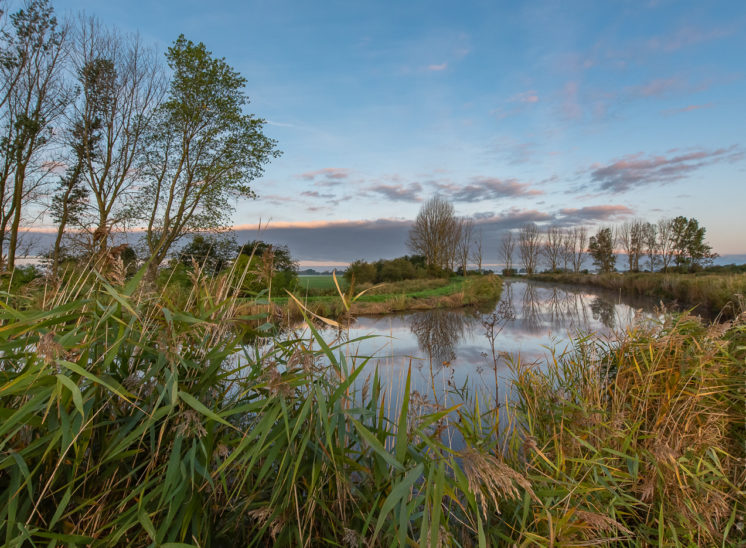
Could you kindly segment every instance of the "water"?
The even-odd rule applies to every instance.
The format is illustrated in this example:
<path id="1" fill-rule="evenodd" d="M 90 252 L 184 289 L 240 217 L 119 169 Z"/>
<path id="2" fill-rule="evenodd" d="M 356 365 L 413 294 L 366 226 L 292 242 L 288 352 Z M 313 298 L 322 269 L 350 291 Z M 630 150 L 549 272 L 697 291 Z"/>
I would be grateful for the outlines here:
<path id="1" fill-rule="evenodd" d="M 374 317 L 358 317 L 346 332 L 324 331 L 324 335 L 329 341 L 347 337 L 351 340 L 370 335 L 374 338 L 351 343 L 343 350 L 350 361 L 359 367 L 363 356 L 371 357 L 357 383 L 361 388 L 365 378 L 376 368 L 390 395 L 389 401 L 395 402 L 403 389 L 409 365 L 412 371 L 410 392 L 440 406 L 449 406 L 461 401 L 455 390 L 465 388 L 472 398 L 477 393 L 492 400 L 502 401 L 509 395 L 510 363 L 542 362 L 550 357 L 552 348 L 558 353 L 568 349 L 570 338 L 593 333 L 596 337 L 607 338 L 631 325 L 637 317 L 653 317 L 654 308 L 652 300 L 623 297 L 616 293 L 589 287 L 553 285 L 532 281 L 506 280 L 500 302 L 486 310 L 430 310 Z M 488 324 L 492 313 L 496 313 L 499 319 L 509 315 L 512 319 L 498 322 L 495 327 L 494 352 L 488 334 Z"/>

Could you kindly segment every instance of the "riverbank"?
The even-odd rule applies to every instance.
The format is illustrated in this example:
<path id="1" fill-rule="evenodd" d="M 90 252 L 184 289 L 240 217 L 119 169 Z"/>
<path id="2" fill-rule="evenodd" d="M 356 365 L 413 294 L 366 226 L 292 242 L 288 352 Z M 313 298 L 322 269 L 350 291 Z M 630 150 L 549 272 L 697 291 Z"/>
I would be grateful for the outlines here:
<path id="1" fill-rule="evenodd" d="M 719 314 L 722 319 L 733 319 L 742 306 L 743 300 L 746 295 L 746 274 L 715 274 L 705 273 L 691 274 L 649 273 L 645 272 L 631 273 L 592 274 L 558 273 L 544 273 L 528 276 L 529 279 L 545 282 L 580 285 L 586 285 L 624 292 L 632 295 L 648 297 L 662 300 L 665 304 L 676 306 L 680 309 L 690 309 L 696 314 L 701 314 L 709 318 L 716 318 Z"/>
<path id="2" fill-rule="evenodd" d="M 297 301 L 289 297 L 272 299 L 276 314 L 289 315 L 290 319 L 302 318 L 301 307 L 297 304 L 299 300 L 306 310 L 323 317 L 337 318 L 347 314 L 356 315 L 379 315 L 397 312 L 451 308 L 476 307 L 493 304 L 499 300 L 502 289 L 502 278 L 490 274 L 481 276 L 453 277 L 449 279 L 409 280 L 381 284 L 374 286 L 369 284 L 358 288 L 346 289 L 344 300 L 338 295 L 328 295 L 297 297 Z"/>

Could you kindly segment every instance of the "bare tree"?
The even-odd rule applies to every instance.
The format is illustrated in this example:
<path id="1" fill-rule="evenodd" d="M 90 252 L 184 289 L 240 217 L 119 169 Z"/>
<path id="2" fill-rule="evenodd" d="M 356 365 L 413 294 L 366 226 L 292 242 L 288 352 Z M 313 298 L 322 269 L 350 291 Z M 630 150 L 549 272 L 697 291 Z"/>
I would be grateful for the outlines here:
<path id="1" fill-rule="evenodd" d="M 102 254 L 106 249 L 111 229 L 127 220 L 128 199 L 136 179 L 140 174 L 137 168 L 143 157 L 145 132 L 152 125 L 155 112 L 163 97 L 165 89 L 163 67 L 154 49 L 144 47 L 138 36 L 124 36 L 114 30 L 105 28 L 94 18 L 81 18 L 76 39 L 74 69 L 81 93 L 73 112 L 74 125 L 80 128 L 72 140 L 84 151 L 82 174 L 91 196 L 91 206 L 82 223 L 90 238 L 91 250 Z"/>
<path id="2" fill-rule="evenodd" d="M 631 246 L 632 266 L 631 270 L 636 272 L 640 270 L 640 261 L 644 253 L 645 245 L 645 222 L 639 218 L 633 221 L 631 229 Z"/>
<path id="3" fill-rule="evenodd" d="M 580 227 L 575 227 L 572 231 L 574 251 L 572 259 L 572 263 L 573 271 L 576 273 L 580 272 L 586 252 L 588 239 L 588 231 L 586 227 L 582 226 Z"/>
<path id="4" fill-rule="evenodd" d="M 38 195 L 55 165 L 43 157 L 43 152 L 51 143 L 55 124 L 69 104 L 69 92 L 64 79 L 63 65 L 66 58 L 68 26 L 57 22 L 53 9 L 47 0 L 31 0 L 20 10 L 10 15 L 10 25 L 2 31 L 2 45 L 0 69 L 0 164 L 0 251 L 8 238 L 8 269 L 14 269 L 20 229 L 25 209 Z"/>
<path id="5" fill-rule="evenodd" d="M 673 260 L 675 247 L 673 237 L 673 220 L 669 218 L 662 218 L 657 222 L 658 242 L 658 249 L 662 266 L 665 273 Z"/>
<path id="6" fill-rule="evenodd" d="M 559 268 L 559 263 L 561 259 L 563 240 L 562 230 L 558 227 L 554 226 L 547 226 L 546 230 L 545 239 L 543 243 L 542 250 L 544 256 L 547 260 L 549 267 L 552 272 L 556 272 Z"/>
<path id="7" fill-rule="evenodd" d="M 523 267 L 529 275 L 534 273 L 537 267 L 538 259 L 541 247 L 541 238 L 539 228 L 534 223 L 530 223 L 523 226 L 520 230 L 518 236 L 519 251 L 521 260 Z"/>
<path id="8" fill-rule="evenodd" d="M 562 232 L 561 257 L 563 271 L 567 272 L 572 262 L 575 251 L 574 247 L 575 243 L 574 236 L 572 230 L 568 229 Z"/>
<path id="9" fill-rule="evenodd" d="M 458 239 L 459 233 L 459 224 L 455 216 L 453 205 L 438 196 L 434 196 L 422 206 L 409 233 L 408 247 L 413 253 L 425 256 L 427 265 L 432 268 L 445 269 L 451 267 L 455 254 L 455 243 Z"/>
<path id="10" fill-rule="evenodd" d="M 616 227 L 615 234 L 615 239 L 617 244 L 627 256 L 628 264 L 628 269 L 632 272 L 634 263 L 633 252 L 633 240 L 632 236 L 633 228 L 633 223 L 630 221 L 626 221 Z"/>
<path id="11" fill-rule="evenodd" d="M 473 241 L 472 254 L 472 260 L 477 266 L 479 274 L 482 274 L 483 250 L 483 239 L 482 230 L 480 229 L 477 236 Z"/>
<path id="12" fill-rule="evenodd" d="M 501 241 L 501 256 L 505 265 L 505 269 L 509 271 L 513 269 L 513 254 L 515 246 L 515 240 L 512 232 L 508 231 Z"/>
<path id="13" fill-rule="evenodd" d="M 650 272 L 653 272 L 659 260 L 659 252 L 658 229 L 656 224 L 645 222 L 643 228 L 643 238 L 645 247 L 645 251 L 648 258 L 649 268 Z"/>
<path id="14" fill-rule="evenodd" d="M 467 276 L 468 261 L 471 254 L 473 229 L 473 221 L 469 218 L 462 218 L 458 220 L 459 226 L 459 239 L 457 243 L 457 255 L 460 265 L 463 276 Z"/>

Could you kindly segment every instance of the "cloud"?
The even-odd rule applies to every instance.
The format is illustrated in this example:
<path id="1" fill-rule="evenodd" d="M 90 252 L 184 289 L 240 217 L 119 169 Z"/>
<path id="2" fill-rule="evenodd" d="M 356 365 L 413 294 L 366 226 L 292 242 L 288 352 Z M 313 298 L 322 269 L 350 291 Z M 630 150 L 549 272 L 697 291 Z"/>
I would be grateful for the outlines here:
<path id="1" fill-rule="evenodd" d="M 493 177 L 473 177 L 470 183 L 464 186 L 452 184 L 435 183 L 436 187 L 443 191 L 447 198 L 457 202 L 477 202 L 494 199 L 499 199 L 509 197 L 532 196 L 540 195 L 544 192 L 532 188 L 528 183 L 522 183 L 515 179 L 508 179 L 504 180 Z"/>
<path id="2" fill-rule="evenodd" d="M 578 83 L 574 81 L 570 81 L 565 84 L 561 96 L 561 114 L 567 119 L 577 119 L 582 117 L 583 112 L 578 99 L 579 93 L 579 87 Z"/>
<path id="3" fill-rule="evenodd" d="M 713 103 L 706 103 L 704 104 L 694 104 L 679 108 L 664 110 L 660 112 L 665 116 L 669 116 L 681 113 L 689 112 L 697 110 L 709 108 L 713 106 Z"/>
<path id="4" fill-rule="evenodd" d="M 378 184 L 368 187 L 369 191 L 379 194 L 392 201 L 418 202 L 421 201 L 420 194 L 422 190 L 422 184 L 415 182 L 407 185 L 400 185 Z"/>
<path id="5" fill-rule="evenodd" d="M 359 258 L 370 260 L 400 256 L 407 253 L 406 242 L 412 221 L 408 220 L 382 218 L 374 220 L 352 220 L 293 222 L 272 222 L 258 233 L 256 225 L 244 225 L 234 227 L 238 241 L 248 240 L 258 238 L 271 243 L 288 245 L 292 255 L 300 261 L 319 261 L 322 265 L 330 262 L 348 262 Z"/>
<path id="6" fill-rule="evenodd" d="M 565 218 L 562 220 L 571 224 L 593 221 L 606 221 L 616 219 L 621 217 L 630 216 L 635 214 L 634 210 L 622 205 L 599 205 L 595 206 L 588 206 L 580 208 L 564 208 L 558 212 Z"/>
<path id="7" fill-rule="evenodd" d="M 533 103 L 538 103 L 539 99 L 537 92 L 533 90 L 529 90 L 517 94 L 508 99 L 508 102 Z"/>
<path id="8" fill-rule="evenodd" d="M 325 168 L 317 170 L 303 173 L 297 175 L 297 177 L 308 181 L 313 181 L 317 184 L 321 184 L 327 186 L 331 186 L 341 184 L 350 177 L 351 173 L 349 169 L 339 168 Z"/>
<path id="9" fill-rule="evenodd" d="M 630 97 L 646 98 L 667 95 L 674 91 L 682 90 L 686 84 L 678 77 L 671 78 L 657 78 L 643 84 L 636 86 L 630 86 L 625 89 L 625 94 Z"/>
<path id="10" fill-rule="evenodd" d="M 329 193 L 320 193 L 317 191 L 304 191 L 300 194 L 309 198 L 326 199 L 334 199 L 337 197 L 333 194 Z"/>
<path id="11" fill-rule="evenodd" d="M 646 156 L 641 153 L 629 155 L 604 166 L 593 166 L 590 172 L 591 182 L 598 184 L 601 190 L 618 193 L 627 191 L 634 188 L 654 184 L 666 184 L 683 179 L 702 167 L 721 162 L 734 162 L 744 158 L 744 152 L 737 144 L 730 147 L 713 150 L 700 149 L 685 153 L 672 155 L 667 157 L 663 155 L 653 156 Z M 670 153 L 677 152 L 673 149 Z"/>
<path id="12" fill-rule="evenodd" d="M 449 63 L 445 62 L 441 64 L 431 64 L 426 68 L 430 71 L 442 71 L 446 69 Z"/>
<path id="13" fill-rule="evenodd" d="M 720 39 L 732 34 L 733 30 L 723 28 L 703 29 L 692 27 L 682 27 L 673 33 L 662 37 L 652 37 L 646 44 L 648 49 L 652 51 L 662 51 L 668 53 L 674 52 L 686 47 L 713 40 Z"/>

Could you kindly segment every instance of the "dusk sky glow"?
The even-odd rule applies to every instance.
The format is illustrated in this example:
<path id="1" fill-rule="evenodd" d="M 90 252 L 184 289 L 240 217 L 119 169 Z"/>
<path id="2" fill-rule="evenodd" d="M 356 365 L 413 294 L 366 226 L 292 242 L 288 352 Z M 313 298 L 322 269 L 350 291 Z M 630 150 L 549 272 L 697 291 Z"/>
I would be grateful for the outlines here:
<path id="1" fill-rule="evenodd" d="M 697 218 L 707 229 L 708 240 L 719 254 L 746 254 L 746 3 L 740 0 L 725 2 L 623 1 L 595 2 L 350 2 L 128 1 L 56 0 L 58 14 L 85 12 L 125 32 L 137 32 L 162 52 L 181 33 L 225 59 L 247 79 L 248 111 L 268 120 L 264 132 L 276 140 L 284 155 L 267 166 L 265 176 L 252 183 L 259 199 L 238 202 L 234 218 L 240 242 L 257 237 L 256 223 L 269 223 L 266 239 L 288 244 L 296 257 L 321 264 L 404 254 L 407 229 L 423 202 L 436 193 L 453 202 L 458 215 L 473 216 L 484 236 L 489 263 L 495 262 L 499 235 L 528 221 L 563 225 L 615 223 L 638 217 L 649 220 L 680 215 Z"/>

